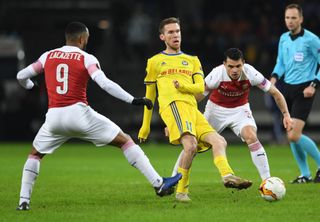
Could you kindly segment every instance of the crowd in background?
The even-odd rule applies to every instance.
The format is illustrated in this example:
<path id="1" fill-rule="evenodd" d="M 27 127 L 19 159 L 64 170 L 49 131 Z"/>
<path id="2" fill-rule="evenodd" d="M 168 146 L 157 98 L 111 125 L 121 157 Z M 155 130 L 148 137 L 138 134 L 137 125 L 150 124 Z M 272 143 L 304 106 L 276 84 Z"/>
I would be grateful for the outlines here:
<path id="1" fill-rule="evenodd" d="M 158 24 L 163 18 L 173 16 L 180 18 L 183 36 L 182 43 L 182 50 L 188 54 L 197 55 L 202 63 L 205 74 L 209 73 L 213 67 L 222 63 L 223 52 L 229 47 L 239 47 L 244 53 L 246 62 L 253 65 L 267 77 L 270 75 L 276 60 L 278 42 L 280 36 L 286 29 L 284 22 L 284 7 L 292 1 L 254 1 L 250 0 L 234 1 L 224 1 L 218 4 L 214 1 L 208 0 L 187 1 L 183 0 L 140 0 L 76 1 L 72 0 L 64 1 L 44 1 L 30 0 L 28 4 L 13 0 L 8 3 L 2 2 L 0 13 L 0 35 L 19 37 L 22 41 L 25 54 L 25 63 L 27 64 L 37 59 L 41 52 L 47 49 L 58 47 L 64 44 L 64 26 L 71 20 L 80 20 L 88 25 L 91 36 L 88 51 L 98 57 L 104 70 L 108 76 L 133 94 L 140 96 L 144 95 L 143 79 L 145 75 L 144 71 L 147 58 L 161 51 L 164 47 L 159 40 Z M 14 72 L 5 75 L 1 73 L 0 102 L 1 123 L 0 132 L 0 140 L 6 140 L 27 139 L 32 138 L 44 119 L 39 119 L 46 111 L 46 96 L 44 92 L 43 79 L 39 79 L 39 90 L 35 92 L 24 92 L 15 82 L 15 76 L 18 66 L 13 68 Z M 97 110 L 107 115 L 125 129 L 132 128 L 133 132 L 139 128 L 142 116 L 142 109 L 130 107 L 109 97 L 95 87 L 89 92 L 89 101 Z M 320 3 L 316 0 L 297 0 L 292 2 L 301 4 L 304 11 L 304 27 L 317 34 L 320 34 Z M 0 54 L 1 68 L 10 63 L 3 63 L 4 59 Z M 17 93 L 8 95 L 8 90 Z M 10 90 L 16 86 L 17 90 Z M 131 115 L 122 115 L 129 112 Z"/>
<path id="2" fill-rule="evenodd" d="M 164 0 L 154 4 L 150 1 L 134 1 L 129 5 L 127 1 L 115 4 L 116 9 L 115 18 L 116 23 L 114 29 L 121 27 L 117 31 L 117 39 L 120 39 L 118 46 L 122 47 L 122 51 L 132 59 L 138 56 L 141 61 L 163 48 L 159 45 L 157 25 L 162 18 L 174 15 L 181 19 L 183 36 L 182 48 L 187 53 L 198 55 L 206 69 L 210 69 L 216 65 L 221 63 L 224 50 L 230 47 L 237 47 L 243 50 L 246 57 L 246 61 L 253 64 L 264 73 L 269 75 L 273 68 L 280 34 L 287 30 L 284 24 L 284 8 L 288 1 L 253 1 L 249 0 L 239 1 L 225 1 L 220 7 L 213 1 L 208 0 L 188 1 L 179 0 L 175 1 Z M 295 1 L 302 5 L 304 12 L 304 27 L 311 30 L 315 33 L 320 33 L 320 3 L 316 1 Z M 123 16 L 127 12 L 127 16 Z"/>

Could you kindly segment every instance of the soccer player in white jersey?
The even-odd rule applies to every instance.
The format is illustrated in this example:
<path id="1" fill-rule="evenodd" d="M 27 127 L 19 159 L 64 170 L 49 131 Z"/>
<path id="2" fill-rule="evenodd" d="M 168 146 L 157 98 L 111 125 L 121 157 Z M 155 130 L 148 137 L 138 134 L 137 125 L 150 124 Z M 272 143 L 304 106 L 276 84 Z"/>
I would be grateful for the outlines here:
<path id="1" fill-rule="evenodd" d="M 152 102 L 145 98 L 135 98 L 114 82 L 107 78 L 101 69 L 98 61 L 94 56 L 83 51 L 86 47 L 89 36 L 89 32 L 86 26 L 79 22 L 71 22 L 66 28 L 65 34 L 66 40 L 66 45 L 62 47 L 45 52 L 36 62 L 18 72 L 17 79 L 22 86 L 27 89 L 33 89 L 34 83 L 29 79 L 44 72 L 48 96 L 49 104 L 45 122 L 38 132 L 34 140 L 32 149 L 24 166 L 23 171 L 18 210 L 29 210 L 30 199 L 34 183 L 39 173 L 40 161 L 46 154 L 51 154 L 64 143 L 71 138 L 79 138 L 93 143 L 97 146 L 102 146 L 108 144 L 121 148 L 128 162 L 142 173 L 152 185 L 155 189 L 157 195 L 162 196 L 169 195 L 169 190 L 182 178 L 181 173 L 174 177 L 163 178 L 157 173 L 140 147 L 112 121 L 93 110 L 88 104 L 86 95 L 87 83 L 90 78 L 94 81 L 104 90 L 113 96 L 128 103 L 135 105 L 146 105 L 150 110 L 152 107 Z"/>
<path id="2" fill-rule="evenodd" d="M 224 54 L 224 60 L 223 64 L 214 68 L 205 78 L 205 93 L 197 95 L 197 101 L 201 100 L 210 93 L 209 99 L 206 105 L 204 115 L 210 124 L 220 133 L 226 128 L 229 128 L 247 144 L 251 154 L 252 160 L 258 171 L 262 180 L 270 177 L 270 171 L 267 156 L 264 148 L 257 136 L 257 127 L 251 111 L 248 99 L 250 88 L 255 86 L 266 92 L 271 94 L 283 115 L 283 124 L 287 131 L 292 129 L 292 120 L 288 111 L 286 102 L 282 94 L 258 71 L 250 65 L 245 63 L 242 52 L 236 48 L 229 48 Z M 175 175 L 176 170 L 175 168 L 172 175 Z M 178 158 L 177 162 L 181 161 Z"/>

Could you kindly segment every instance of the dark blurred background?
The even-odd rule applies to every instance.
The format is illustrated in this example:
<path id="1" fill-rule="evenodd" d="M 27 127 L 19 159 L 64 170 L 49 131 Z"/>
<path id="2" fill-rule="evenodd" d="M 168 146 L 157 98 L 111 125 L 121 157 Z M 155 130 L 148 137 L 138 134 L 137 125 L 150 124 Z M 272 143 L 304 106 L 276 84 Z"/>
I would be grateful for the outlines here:
<path id="1" fill-rule="evenodd" d="M 0 9 L 0 141 L 32 140 L 44 120 L 47 109 L 47 99 L 43 76 L 35 78 L 39 83 L 39 90 L 29 92 L 20 87 L 15 79 L 17 71 L 36 60 L 44 52 L 64 45 L 64 30 L 67 23 L 77 20 L 86 24 L 91 32 L 87 51 L 98 58 L 107 76 L 135 96 L 143 96 L 145 92 L 145 87 L 143 83 L 147 58 L 161 51 L 164 47 L 163 43 L 159 40 L 158 25 L 163 18 L 174 16 L 180 18 L 182 33 L 182 50 L 188 54 L 197 55 L 202 63 L 206 75 L 212 68 L 222 63 L 223 52 L 230 47 L 237 47 L 244 51 L 246 61 L 269 78 L 275 64 L 279 37 L 283 32 L 287 31 L 284 22 L 284 7 L 290 3 L 299 3 L 304 9 L 304 27 L 317 35 L 320 31 L 320 0 L 283 1 L 279 0 L 265 1 L 244 0 L 240 1 L 221 1 L 218 6 L 216 1 L 208 0 L 97 0 L 27 0 L 22 1 L 14 0 L 7 1 L 1 0 Z M 141 124 L 144 108 L 131 106 L 108 95 L 90 80 L 88 92 L 89 103 L 94 109 L 110 118 L 135 139 Z M 253 88 L 250 99 L 251 106 L 258 125 L 260 140 L 266 143 L 285 143 L 282 131 L 273 130 L 273 127 L 282 123 L 277 119 L 274 126 L 272 112 L 267 99 L 261 91 Z M 307 132 L 311 137 L 319 142 L 320 122 L 320 99 L 318 94 L 306 128 Z M 150 140 L 157 141 L 165 141 L 163 133 L 163 124 L 158 114 L 158 108 L 156 103 L 151 129 Z M 229 130 L 223 133 L 229 142 L 241 142 Z M 198 107 L 203 111 L 205 102 L 201 102 Z"/>

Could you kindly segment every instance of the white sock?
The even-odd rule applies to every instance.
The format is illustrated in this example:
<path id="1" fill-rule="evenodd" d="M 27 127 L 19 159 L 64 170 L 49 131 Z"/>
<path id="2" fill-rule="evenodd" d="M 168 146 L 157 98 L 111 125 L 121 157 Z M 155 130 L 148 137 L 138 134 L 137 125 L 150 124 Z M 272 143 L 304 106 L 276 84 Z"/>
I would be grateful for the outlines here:
<path id="1" fill-rule="evenodd" d="M 23 169 L 21 186 L 20 195 L 19 205 L 23 202 L 31 203 L 30 202 L 30 200 L 33 187 L 35 181 L 39 173 L 40 165 L 40 160 L 31 156 L 30 155 L 26 162 Z"/>
<path id="2" fill-rule="evenodd" d="M 248 145 L 250 150 L 252 160 L 258 171 L 262 180 L 263 180 L 270 177 L 270 169 L 269 167 L 267 155 L 264 148 L 260 142 L 261 141 L 255 141 L 257 142 Z"/>
<path id="3" fill-rule="evenodd" d="M 151 164 L 148 158 L 144 153 L 142 149 L 132 141 L 128 141 L 122 148 L 124 155 L 130 164 L 139 170 L 147 179 L 152 185 L 154 187 L 160 187 L 163 181 L 162 177 L 157 173 Z"/>
<path id="4" fill-rule="evenodd" d="M 172 173 L 171 177 L 172 175 L 172 177 L 178 174 L 178 168 L 180 164 L 180 160 L 181 160 L 183 154 L 183 150 L 182 150 L 179 155 L 174 167 Z"/>

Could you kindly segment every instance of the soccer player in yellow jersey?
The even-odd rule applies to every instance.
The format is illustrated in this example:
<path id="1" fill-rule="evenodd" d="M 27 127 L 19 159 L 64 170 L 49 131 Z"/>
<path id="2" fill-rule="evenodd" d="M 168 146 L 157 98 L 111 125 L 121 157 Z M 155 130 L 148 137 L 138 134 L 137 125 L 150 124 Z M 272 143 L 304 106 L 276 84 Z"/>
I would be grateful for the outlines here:
<path id="1" fill-rule="evenodd" d="M 171 17 L 161 21 L 159 28 L 160 38 L 166 45 L 165 50 L 149 59 L 147 64 L 145 81 L 146 87 L 146 98 L 148 98 L 154 103 L 158 93 L 159 112 L 162 119 L 166 125 L 169 132 L 169 139 L 171 144 L 182 144 L 184 151 L 177 171 L 183 175 L 177 186 L 176 197 L 177 201 L 191 201 L 188 195 L 189 175 L 192 161 L 197 151 L 204 151 L 209 148 L 213 147 L 214 164 L 216 165 L 222 177 L 223 182 L 226 187 L 242 189 L 251 186 L 252 182 L 235 176 L 233 171 L 229 165 L 225 154 L 226 144 L 225 139 L 216 132 L 209 124 L 197 107 L 197 102 L 194 95 L 204 91 L 204 76 L 199 59 L 195 56 L 191 56 L 183 53 L 180 48 L 181 42 L 180 22 L 178 18 Z M 150 132 L 150 124 L 152 116 L 152 110 L 144 109 L 143 123 L 138 136 L 140 141 L 144 142 L 147 138 Z M 198 142 L 205 145 L 203 150 L 198 150 Z"/>

